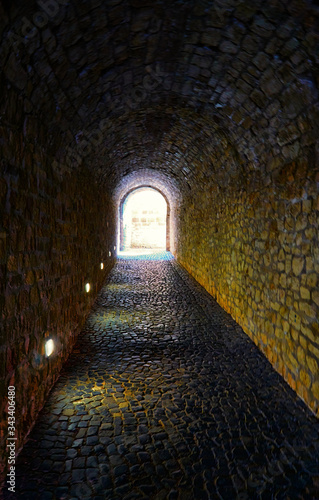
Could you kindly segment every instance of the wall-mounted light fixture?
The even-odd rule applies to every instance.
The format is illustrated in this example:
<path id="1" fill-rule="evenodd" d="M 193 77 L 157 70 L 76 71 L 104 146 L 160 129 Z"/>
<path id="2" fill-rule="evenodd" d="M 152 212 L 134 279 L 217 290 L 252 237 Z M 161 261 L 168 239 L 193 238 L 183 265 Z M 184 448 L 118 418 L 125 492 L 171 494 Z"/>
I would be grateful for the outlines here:
<path id="1" fill-rule="evenodd" d="M 111 257 L 111 251 L 109 251 L 109 257 Z"/>
<path id="2" fill-rule="evenodd" d="M 101 270 L 105 269 L 104 268 L 104 263 L 101 263 L 100 266 Z"/>
<path id="3" fill-rule="evenodd" d="M 90 283 L 86 283 L 85 287 L 85 291 L 88 293 L 89 292 L 91 287 L 90 288 Z"/>
<path id="4" fill-rule="evenodd" d="M 48 357 L 53 353 L 54 349 L 54 343 L 52 339 L 48 339 L 45 343 L 45 353 L 46 357 Z"/>

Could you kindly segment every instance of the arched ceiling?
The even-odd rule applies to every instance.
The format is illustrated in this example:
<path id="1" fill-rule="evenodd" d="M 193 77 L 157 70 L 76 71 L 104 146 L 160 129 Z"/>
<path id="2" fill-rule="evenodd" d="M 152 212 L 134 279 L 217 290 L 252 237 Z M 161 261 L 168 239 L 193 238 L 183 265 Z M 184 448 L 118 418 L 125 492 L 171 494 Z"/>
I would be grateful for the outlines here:
<path id="1" fill-rule="evenodd" d="M 262 183 L 281 165 L 299 157 L 302 149 L 308 155 L 317 155 L 319 131 L 318 87 L 319 83 L 318 56 L 319 52 L 318 3 L 304 0 L 204 0 L 200 1 L 144 0 L 93 0 L 89 1 L 43 0 L 43 2 L 2 2 L 0 16 L 2 20 L 0 58 L 2 70 L 0 111 L 3 140 L 8 141 L 13 132 L 22 134 L 23 147 L 32 142 L 42 147 L 47 155 L 55 159 L 54 166 L 58 169 L 77 169 L 83 162 L 91 170 L 94 178 L 114 189 L 124 177 L 140 171 L 157 172 L 186 189 L 196 177 L 196 182 L 213 177 L 220 188 L 251 175 Z M 40 26 L 32 31 L 34 24 Z"/>
<path id="2" fill-rule="evenodd" d="M 113 192 L 113 198 L 115 205 L 119 207 L 121 202 L 122 202 L 127 194 L 142 186 L 148 186 L 157 189 L 166 199 L 170 207 L 174 210 L 179 205 L 180 199 L 180 193 L 178 183 L 170 176 L 157 170 L 149 169 L 140 169 L 131 171 L 129 174 L 124 174 L 122 178 Z"/>

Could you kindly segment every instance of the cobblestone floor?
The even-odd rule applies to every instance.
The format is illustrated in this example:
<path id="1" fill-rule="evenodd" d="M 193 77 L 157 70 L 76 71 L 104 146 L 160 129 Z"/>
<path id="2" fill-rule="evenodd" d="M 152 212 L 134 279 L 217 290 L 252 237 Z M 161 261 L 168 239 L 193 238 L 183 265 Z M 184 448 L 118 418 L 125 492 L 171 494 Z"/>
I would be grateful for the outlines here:
<path id="1" fill-rule="evenodd" d="M 100 294 L 76 346 L 48 400 L 18 461 L 17 494 L 14 499 L 109 499 L 113 500 L 156 499 L 304 499 L 319 498 L 318 435 L 319 423 L 283 381 L 241 329 L 215 302 L 174 260 L 142 261 L 121 259 L 117 264 Z"/>
<path id="2" fill-rule="evenodd" d="M 174 258 L 171 252 L 165 250 L 137 249 L 133 249 L 126 251 L 118 252 L 117 259 L 141 260 L 171 260 Z"/>

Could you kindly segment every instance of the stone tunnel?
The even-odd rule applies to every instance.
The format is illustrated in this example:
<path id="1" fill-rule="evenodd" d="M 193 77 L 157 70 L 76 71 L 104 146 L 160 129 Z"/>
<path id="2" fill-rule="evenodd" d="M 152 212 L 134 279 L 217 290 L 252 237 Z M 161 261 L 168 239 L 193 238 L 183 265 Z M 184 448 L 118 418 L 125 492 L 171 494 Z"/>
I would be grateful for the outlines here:
<path id="1" fill-rule="evenodd" d="M 127 194 L 140 187 L 152 187 L 164 195 L 170 208 L 169 227 L 170 251 L 179 265 L 200 284 L 250 338 L 311 414 L 319 415 L 319 249 L 318 244 L 319 188 L 319 3 L 311 0 L 104 0 L 0 1 L 0 89 L 1 168 L 0 173 L 0 271 L 1 345 L 0 349 L 2 474 L 7 472 L 8 387 L 15 387 L 15 423 L 16 451 L 22 449 L 33 426 L 77 340 L 95 300 L 117 260 L 119 208 Z M 45 341 L 53 337 L 58 348 L 54 356 L 45 356 Z M 90 294 L 85 291 L 86 282 L 91 284 Z"/>

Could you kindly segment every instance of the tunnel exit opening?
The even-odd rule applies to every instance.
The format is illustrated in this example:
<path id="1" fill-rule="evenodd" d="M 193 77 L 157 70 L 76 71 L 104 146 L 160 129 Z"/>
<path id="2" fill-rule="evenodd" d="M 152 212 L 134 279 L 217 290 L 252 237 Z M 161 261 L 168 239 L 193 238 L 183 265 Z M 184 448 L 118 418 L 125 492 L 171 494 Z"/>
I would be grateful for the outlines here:
<path id="1" fill-rule="evenodd" d="M 118 246 L 120 251 L 143 250 L 170 250 L 170 235 L 169 231 L 170 225 L 170 209 L 169 204 L 165 196 L 157 189 L 150 186 L 141 186 L 132 190 L 125 195 L 120 203 L 119 212 L 119 239 Z"/>

